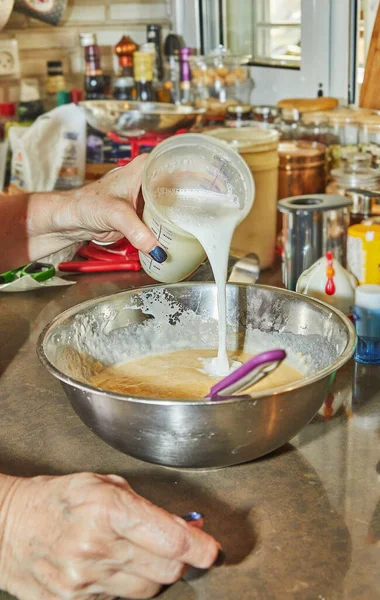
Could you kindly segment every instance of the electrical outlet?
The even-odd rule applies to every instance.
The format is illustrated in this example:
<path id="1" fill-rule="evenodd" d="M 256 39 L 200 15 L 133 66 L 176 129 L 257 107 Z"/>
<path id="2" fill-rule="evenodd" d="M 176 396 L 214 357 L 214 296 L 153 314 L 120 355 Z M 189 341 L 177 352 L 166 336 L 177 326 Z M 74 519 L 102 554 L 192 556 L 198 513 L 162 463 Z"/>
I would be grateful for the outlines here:
<path id="1" fill-rule="evenodd" d="M 18 45 L 16 40 L 0 40 L 0 77 L 15 77 L 19 76 L 19 64 L 18 49 Z"/>

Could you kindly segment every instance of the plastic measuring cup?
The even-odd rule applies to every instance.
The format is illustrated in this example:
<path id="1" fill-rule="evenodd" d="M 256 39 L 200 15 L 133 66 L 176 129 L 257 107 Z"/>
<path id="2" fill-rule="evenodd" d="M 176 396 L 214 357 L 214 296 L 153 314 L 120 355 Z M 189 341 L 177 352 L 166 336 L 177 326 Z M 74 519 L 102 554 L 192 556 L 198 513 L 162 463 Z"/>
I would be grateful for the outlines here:
<path id="1" fill-rule="evenodd" d="M 142 219 L 153 232 L 168 255 L 168 259 L 160 264 L 140 252 L 140 261 L 145 272 L 155 279 L 165 283 L 173 283 L 183 280 L 198 268 L 206 258 L 205 251 L 197 239 L 170 221 L 165 214 L 165 195 L 160 194 L 162 190 L 173 190 L 185 193 L 190 192 L 194 197 L 206 190 L 220 195 L 221 201 L 226 194 L 232 194 L 238 199 L 239 223 L 247 216 L 253 204 L 255 187 L 252 175 L 245 161 L 225 142 L 200 134 L 181 134 L 161 142 L 151 153 L 147 161 L 143 175 L 142 188 L 145 204 Z"/>

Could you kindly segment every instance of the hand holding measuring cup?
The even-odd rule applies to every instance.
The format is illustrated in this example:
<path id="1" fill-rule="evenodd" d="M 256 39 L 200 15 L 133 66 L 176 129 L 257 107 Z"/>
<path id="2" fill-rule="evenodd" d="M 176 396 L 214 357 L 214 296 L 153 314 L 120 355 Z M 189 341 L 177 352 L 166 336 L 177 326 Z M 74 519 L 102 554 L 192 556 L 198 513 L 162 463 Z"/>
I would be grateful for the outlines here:
<path id="1" fill-rule="evenodd" d="M 101 242 L 114 242 L 126 236 L 132 245 L 155 261 L 162 262 L 167 258 L 165 251 L 161 248 L 152 232 L 139 218 L 142 208 L 142 199 L 140 192 L 142 177 L 147 155 L 141 155 L 125 167 L 114 170 L 101 179 L 77 189 L 66 192 L 56 192 L 49 194 L 31 194 L 29 235 L 32 239 L 31 248 L 33 260 L 58 250 L 73 242 L 95 240 Z M 40 249 L 44 243 L 44 250 Z"/>

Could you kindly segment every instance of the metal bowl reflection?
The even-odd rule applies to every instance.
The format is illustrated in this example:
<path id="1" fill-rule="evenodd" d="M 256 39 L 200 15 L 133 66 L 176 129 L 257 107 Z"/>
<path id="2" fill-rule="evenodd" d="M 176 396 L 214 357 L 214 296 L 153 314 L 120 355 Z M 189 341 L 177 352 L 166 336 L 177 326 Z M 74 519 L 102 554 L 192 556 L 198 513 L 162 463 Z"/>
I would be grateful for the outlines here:
<path id="1" fill-rule="evenodd" d="M 319 410 L 332 384 L 335 372 L 347 362 L 353 354 L 356 337 L 352 324 L 343 314 L 324 304 L 294 292 L 262 286 L 227 285 L 227 317 L 230 345 L 241 338 L 249 328 L 273 335 L 283 335 L 309 356 L 313 369 L 301 381 L 281 388 L 253 394 L 247 399 L 234 399 L 221 402 L 160 400 L 131 397 L 94 388 L 87 383 L 92 371 L 92 365 L 99 361 L 103 364 L 114 364 L 128 359 L 131 345 L 139 331 L 158 324 L 162 333 L 156 344 L 148 337 L 152 352 L 174 350 L 182 344 L 184 334 L 189 347 L 213 347 L 217 342 L 216 289 L 213 283 L 187 283 L 164 286 L 151 286 L 85 302 L 66 311 L 49 324 L 40 337 L 38 346 L 39 357 L 50 372 L 60 380 L 74 409 L 87 426 L 106 442 L 119 450 L 142 460 L 173 467 L 194 468 L 221 467 L 245 462 L 269 453 L 287 442 L 303 428 Z M 153 316 L 145 309 L 148 301 L 157 309 L 157 300 L 161 297 L 169 298 L 169 309 L 164 310 L 161 317 L 156 309 Z M 190 332 L 182 315 L 190 315 L 194 323 Z"/>
<path id="2" fill-rule="evenodd" d="M 125 137 L 134 137 L 143 135 L 147 133 L 164 134 L 170 134 L 182 129 L 190 129 L 200 121 L 205 110 L 201 108 L 197 109 L 191 106 L 178 106 L 171 104 L 148 102 L 135 102 L 112 100 L 83 101 L 79 105 L 84 112 L 88 123 L 97 130 L 106 133 L 112 132 Z"/>

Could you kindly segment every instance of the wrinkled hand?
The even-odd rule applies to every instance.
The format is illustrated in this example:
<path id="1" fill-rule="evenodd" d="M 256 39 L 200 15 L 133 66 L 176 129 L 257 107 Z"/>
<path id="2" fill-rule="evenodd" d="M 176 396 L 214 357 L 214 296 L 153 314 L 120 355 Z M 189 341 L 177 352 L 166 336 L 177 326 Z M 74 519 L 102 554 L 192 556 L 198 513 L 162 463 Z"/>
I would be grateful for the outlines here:
<path id="1" fill-rule="evenodd" d="M 149 598 L 155 595 L 163 584 L 170 584 L 181 578 L 188 564 L 200 568 L 208 568 L 215 562 L 220 548 L 215 540 L 199 529 L 153 505 L 135 493 L 124 479 L 118 476 L 82 473 L 59 477 L 40 477 L 28 479 L 16 479 L 7 497 L 7 510 L 3 512 L 0 533 L 2 539 L 0 551 L 0 587 L 24 600 L 82 599 L 122 597 L 126 598 Z"/>
<path id="2" fill-rule="evenodd" d="M 52 230 L 65 234 L 73 240 L 84 240 L 95 239 L 102 242 L 109 242 L 116 241 L 124 236 L 137 248 L 147 254 L 158 246 L 157 240 L 151 231 L 140 219 L 138 215 L 142 199 L 140 192 L 143 172 L 147 154 L 138 157 L 126 166 L 115 170 L 109 173 L 101 179 L 76 190 L 67 193 L 67 201 L 59 204 L 53 216 Z M 159 262 L 163 262 L 166 256 L 158 251 Z"/>

